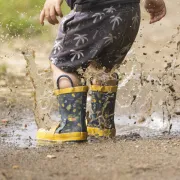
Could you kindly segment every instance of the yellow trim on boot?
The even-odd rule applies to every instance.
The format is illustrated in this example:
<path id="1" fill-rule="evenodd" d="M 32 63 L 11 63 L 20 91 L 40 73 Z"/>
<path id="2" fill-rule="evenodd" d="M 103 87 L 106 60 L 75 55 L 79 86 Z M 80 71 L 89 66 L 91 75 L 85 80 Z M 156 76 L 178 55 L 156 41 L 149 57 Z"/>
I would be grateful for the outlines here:
<path id="1" fill-rule="evenodd" d="M 88 135 L 91 136 L 107 137 L 115 137 L 116 133 L 116 129 L 102 129 L 94 127 L 87 127 Z"/>
<path id="2" fill-rule="evenodd" d="M 111 93 L 116 92 L 117 92 L 117 88 L 119 87 L 115 86 L 103 86 L 95 85 L 91 85 L 90 88 L 91 91 L 107 92 Z"/>
<path id="3" fill-rule="evenodd" d="M 42 129 L 39 129 L 36 136 L 37 140 L 52 141 L 60 141 L 64 142 L 69 141 L 83 141 L 87 140 L 87 132 L 79 132 L 63 133 L 54 133 L 51 131 L 46 130 L 41 128 Z"/>
<path id="4" fill-rule="evenodd" d="M 83 92 L 87 92 L 88 90 L 88 86 L 76 86 L 78 87 L 73 87 L 69 88 L 61 89 L 54 90 L 54 94 L 57 96 L 63 94 L 74 93 Z"/>

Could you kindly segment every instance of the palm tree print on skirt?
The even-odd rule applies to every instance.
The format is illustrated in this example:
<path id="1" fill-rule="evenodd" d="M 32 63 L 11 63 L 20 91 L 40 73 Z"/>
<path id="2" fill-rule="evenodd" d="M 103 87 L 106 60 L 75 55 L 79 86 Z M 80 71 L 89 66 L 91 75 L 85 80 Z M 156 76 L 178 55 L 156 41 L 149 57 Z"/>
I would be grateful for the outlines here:
<path id="1" fill-rule="evenodd" d="M 98 63 L 103 67 L 110 69 L 117 65 L 121 63 L 126 55 L 130 49 L 136 37 L 137 33 L 139 29 L 140 21 L 140 10 L 139 3 L 129 3 L 123 4 L 116 2 L 117 3 L 106 4 L 108 5 L 99 6 L 88 11 L 78 11 L 72 10 L 68 15 L 63 18 L 59 27 L 59 31 L 54 46 L 50 55 L 50 60 L 59 68 L 65 71 L 69 72 L 73 72 L 81 67 L 86 68 L 94 59 Z"/>

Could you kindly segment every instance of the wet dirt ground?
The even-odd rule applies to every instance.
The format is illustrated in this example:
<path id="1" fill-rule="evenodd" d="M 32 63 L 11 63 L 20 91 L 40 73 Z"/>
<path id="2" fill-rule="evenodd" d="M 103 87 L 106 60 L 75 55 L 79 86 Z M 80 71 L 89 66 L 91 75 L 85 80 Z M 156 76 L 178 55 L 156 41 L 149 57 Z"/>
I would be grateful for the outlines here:
<path id="1" fill-rule="evenodd" d="M 111 140 L 100 140 L 92 143 L 70 144 L 62 144 L 45 147 L 38 146 L 34 147 L 18 147 L 5 144 L 2 141 L 0 144 L 1 148 L 0 155 L 0 179 L 7 179 L 22 180 L 27 179 L 31 180 L 68 179 L 116 179 L 114 180 L 123 179 L 174 179 L 172 180 L 179 179 L 180 174 L 179 167 L 180 160 L 179 156 L 180 146 L 180 139 L 168 137 L 165 139 L 142 139 L 137 135 L 130 138 L 124 137 L 118 138 Z"/>
<path id="2" fill-rule="evenodd" d="M 8 104 L 8 100 L 1 103 L 0 109 L 1 113 L 0 132 L 0 179 L 5 180 L 9 179 L 18 180 L 26 180 L 75 179 L 115 179 L 113 180 L 123 179 L 179 179 L 180 173 L 179 168 L 180 160 L 179 156 L 180 148 L 180 142 L 179 135 L 177 134 L 172 135 L 162 131 L 153 130 L 146 127 L 132 127 L 127 125 L 117 125 L 117 137 L 113 139 L 91 139 L 89 138 L 87 142 L 78 144 L 77 143 L 49 144 L 44 145 L 40 144 L 35 141 L 36 127 L 32 110 L 32 101 L 27 98 L 26 92 L 25 95 L 21 95 L 18 102 Z M 9 100 L 14 98 L 14 94 L 9 93 Z M 21 89 L 20 83 L 18 86 Z"/>

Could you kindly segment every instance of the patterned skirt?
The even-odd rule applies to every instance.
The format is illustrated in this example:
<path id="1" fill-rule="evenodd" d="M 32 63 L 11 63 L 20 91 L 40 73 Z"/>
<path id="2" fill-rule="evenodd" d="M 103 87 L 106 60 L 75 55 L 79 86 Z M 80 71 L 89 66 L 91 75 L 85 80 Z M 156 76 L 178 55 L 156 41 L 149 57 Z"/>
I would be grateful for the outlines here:
<path id="1" fill-rule="evenodd" d="M 99 65 L 108 69 L 112 69 L 116 65 L 120 65 L 123 60 L 130 49 L 135 39 L 139 29 L 140 21 L 140 8 L 139 3 L 128 3 L 124 4 L 120 3 L 110 3 L 112 4 L 99 5 L 87 10 L 85 7 L 79 5 L 75 5 L 75 8 L 66 16 L 62 18 L 59 28 L 57 37 L 55 41 L 54 46 L 50 55 L 50 60 L 54 65 L 63 70 L 67 72 L 76 72 L 79 67 L 85 69 L 94 61 L 99 64 Z"/>

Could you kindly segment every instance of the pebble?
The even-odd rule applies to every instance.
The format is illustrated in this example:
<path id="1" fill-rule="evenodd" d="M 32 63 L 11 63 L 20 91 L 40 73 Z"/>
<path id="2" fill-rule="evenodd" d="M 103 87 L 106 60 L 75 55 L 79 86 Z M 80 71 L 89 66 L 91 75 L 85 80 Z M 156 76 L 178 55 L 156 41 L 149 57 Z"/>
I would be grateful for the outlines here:
<path id="1" fill-rule="evenodd" d="M 95 155 L 96 158 L 104 158 L 106 156 L 99 154 Z"/>
<path id="2" fill-rule="evenodd" d="M 73 158 L 78 158 L 78 156 L 76 155 L 74 155 Z"/>
<path id="3" fill-rule="evenodd" d="M 15 165 L 13 165 L 12 168 L 15 169 L 19 169 L 19 166 Z"/>
<path id="4" fill-rule="evenodd" d="M 158 50 L 154 52 L 157 54 L 159 54 L 160 51 Z"/>
<path id="5" fill-rule="evenodd" d="M 47 155 L 47 158 L 51 159 L 55 159 L 57 157 L 54 155 Z"/>

